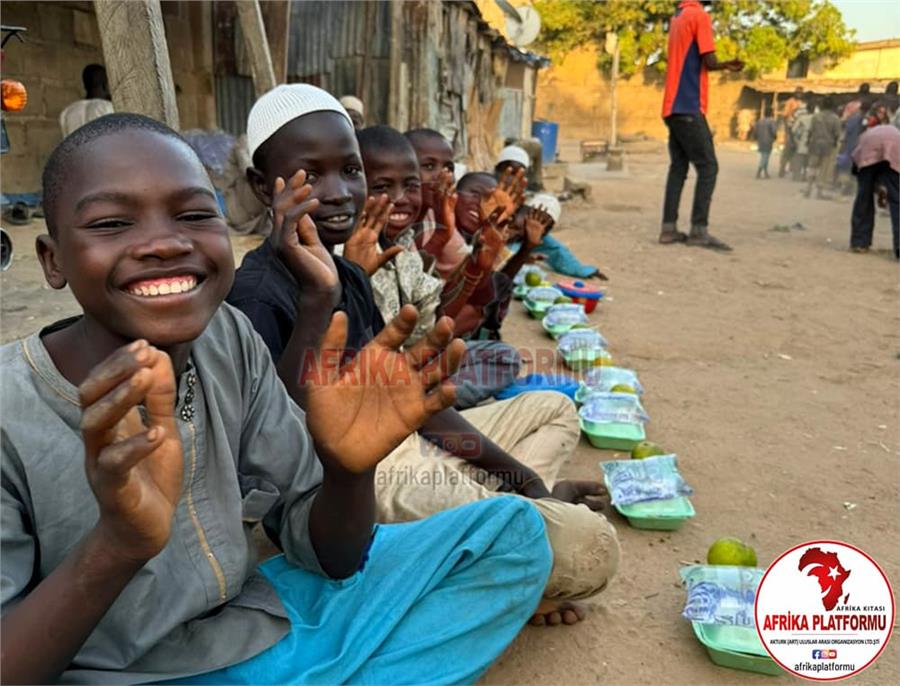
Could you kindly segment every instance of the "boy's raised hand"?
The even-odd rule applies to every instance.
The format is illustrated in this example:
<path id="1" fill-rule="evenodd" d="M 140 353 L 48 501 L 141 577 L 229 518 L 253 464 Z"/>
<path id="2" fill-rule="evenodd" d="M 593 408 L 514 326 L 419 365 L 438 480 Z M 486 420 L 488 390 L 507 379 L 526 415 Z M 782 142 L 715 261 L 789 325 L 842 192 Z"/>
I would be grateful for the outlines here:
<path id="1" fill-rule="evenodd" d="M 324 337 L 311 374 L 307 374 L 307 423 L 326 471 L 362 474 L 371 470 L 392 450 L 433 415 L 451 406 L 455 399 L 455 386 L 446 378 L 456 370 L 465 351 L 465 344 L 460 340 L 452 340 L 453 321 L 444 316 L 425 337 L 406 350 L 400 349 L 414 329 L 418 314 L 413 306 L 405 305 L 391 322 L 346 365 L 340 364 L 347 334 L 347 318 L 344 312 L 336 312 Z"/>
<path id="2" fill-rule="evenodd" d="M 427 246 L 428 250 L 434 254 L 438 253 L 449 240 L 456 231 L 456 218 L 455 214 L 458 198 L 452 174 L 449 170 L 441 170 L 434 193 L 436 205 L 434 209 L 437 226 L 433 235 Z"/>
<path id="3" fill-rule="evenodd" d="M 121 348 L 94 368 L 79 388 L 82 411 L 81 427 L 86 454 L 86 476 L 100 508 L 98 530 L 109 543 L 112 552 L 134 562 L 143 563 L 158 554 L 169 540 L 173 518 L 182 489 L 183 463 L 182 445 L 174 417 L 176 386 L 171 362 L 167 354 L 140 340 Z M 138 409 L 141 404 L 145 410 L 146 426 Z"/>
<path id="4" fill-rule="evenodd" d="M 506 243 L 507 235 L 505 229 L 499 229 L 492 224 L 488 224 L 482 228 L 473 241 L 475 245 L 475 259 L 477 267 L 483 271 L 492 271 L 497 259 Z"/>
<path id="5" fill-rule="evenodd" d="M 508 195 L 514 204 L 514 211 L 520 207 L 525 199 L 525 191 L 527 186 L 526 169 L 520 169 L 514 172 L 512 167 L 507 167 L 501 176 L 498 182 L 498 189 L 502 191 Z"/>
<path id="6" fill-rule="evenodd" d="M 320 240 L 314 222 L 308 214 L 318 206 L 318 199 L 309 199 L 313 189 L 306 181 L 307 176 L 305 170 L 299 170 L 287 182 L 279 176 L 275 181 L 272 206 L 274 219 L 272 240 L 279 258 L 284 262 L 304 291 L 313 291 L 340 295 L 340 283 L 336 267 L 330 254 Z"/>
<path id="7" fill-rule="evenodd" d="M 386 248 L 383 252 L 378 249 L 379 236 L 387 223 L 391 212 L 394 206 L 386 194 L 376 196 L 370 196 L 367 201 L 353 233 L 344 245 L 343 254 L 345 258 L 354 262 L 360 266 L 371 276 L 403 250 L 402 246 L 393 246 Z"/>
<path id="8" fill-rule="evenodd" d="M 542 208 L 528 208 L 525 218 L 525 242 L 529 248 L 533 248 L 540 244 L 549 227 L 553 222 L 552 217 Z"/>

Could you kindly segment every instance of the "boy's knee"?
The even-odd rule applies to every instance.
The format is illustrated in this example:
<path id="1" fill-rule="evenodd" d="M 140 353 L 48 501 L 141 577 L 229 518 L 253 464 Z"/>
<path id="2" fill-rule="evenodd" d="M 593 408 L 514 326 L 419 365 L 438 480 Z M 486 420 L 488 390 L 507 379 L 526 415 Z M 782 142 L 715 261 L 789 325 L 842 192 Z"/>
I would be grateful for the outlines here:
<path id="1" fill-rule="evenodd" d="M 548 537 L 553 550 L 554 564 L 545 594 L 546 598 L 570 600 L 577 600 L 591 597 L 603 591 L 615 575 L 619 566 L 620 548 L 615 528 L 605 517 L 590 510 L 585 506 L 557 502 L 555 506 L 546 509 L 538 506 L 545 518 Z"/>

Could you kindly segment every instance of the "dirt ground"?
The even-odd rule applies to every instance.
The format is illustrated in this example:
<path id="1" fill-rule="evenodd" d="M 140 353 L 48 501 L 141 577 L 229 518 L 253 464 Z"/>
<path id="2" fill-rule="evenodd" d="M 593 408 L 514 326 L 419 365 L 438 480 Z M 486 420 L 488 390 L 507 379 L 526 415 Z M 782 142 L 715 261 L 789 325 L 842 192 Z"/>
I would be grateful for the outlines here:
<path id="1" fill-rule="evenodd" d="M 713 666 L 680 613 L 684 598 L 676 573 L 682 564 L 702 560 L 709 545 L 720 536 L 736 536 L 755 545 L 762 566 L 794 544 L 817 538 L 838 538 L 857 545 L 877 559 L 897 588 L 900 583 L 900 550 L 898 533 L 900 480 L 900 271 L 887 252 L 890 242 L 887 216 L 878 216 L 876 251 L 867 255 L 848 254 L 850 200 L 807 201 L 790 181 L 754 181 L 755 155 L 747 150 L 724 149 L 712 214 L 714 232 L 736 248 L 730 255 L 656 243 L 666 162 L 662 152 L 629 156 L 627 173 L 606 177 L 593 166 L 572 165 L 570 175 L 592 177 L 592 199 L 566 203 L 559 238 L 610 276 L 607 300 L 594 315 L 617 363 L 639 371 L 649 415 L 648 437 L 679 455 L 681 470 L 695 490 L 696 517 L 677 533 L 638 531 L 614 514 L 624 554 L 617 579 L 597 601 L 587 621 L 573 628 L 527 628 L 483 680 L 486 684 L 743 684 L 767 682 L 770 678 Z M 13 230 L 17 253 L 13 268 L 2 276 L 2 341 L 12 340 L 74 310 L 71 296 L 45 287 L 31 248 L 37 226 Z M 503 329 L 506 340 L 530 349 L 552 347 L 539 325 L 515 304 Z M 900 635 L 855 683 L 900 683 Z M 582 442 L 564 477 L 600 478 L 599 461 L 615 457 Z M 806 230 L 772 231 L 774 224 L 804 223 Z M 253 240 L 235 240 L 235 253 L 242 254 Z M 693 187 L 690 180 L 682 205 L 687 216 Z"/>

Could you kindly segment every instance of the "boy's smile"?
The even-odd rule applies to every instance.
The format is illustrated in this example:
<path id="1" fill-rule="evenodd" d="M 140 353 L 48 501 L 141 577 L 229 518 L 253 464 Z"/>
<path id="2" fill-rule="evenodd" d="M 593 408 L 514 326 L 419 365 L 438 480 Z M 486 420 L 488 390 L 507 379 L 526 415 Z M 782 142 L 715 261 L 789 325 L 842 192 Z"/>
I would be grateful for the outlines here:
<path id="1" fill-rule="evenodd" d="M 200 336 L 232 285 L 234 266 L 227 226 L 219 211 L 213 188 L 199 160 L 184 142 L 158 133 L 134 129 L 106 135 L 81 147 L 68 164 L 67 181 L 57 198 L 54 220 L 55 238 L 39 238 L 39 251 L 48 280 L 55 288 L 68 284 L 85 312 L 85 323 L 96 324 L 123 341 L 143 338 L 164 349 Z"/>
<path id="2" fill-rule="evenodd" d="M 354 130 L 345 116 L 333 111 L 319 111 L 298 117 L 287 123 L 261 145 L 253 157 L 258 169 L 248 169 L 248 177 L 257 196 L 266 206 L 271 206 L 271 194 L 275 181 L 279 176 L 287 181 L 300 169 L 307 171 L 307 181 L 313 189 L 310 198 L 319 199 L 319 206 L 309 214 L 316 225 L 320 240 L 329 250 L 347 240 L 352 233 L 366 198 L 366 180 Z"/>
<path id="3" fill-rule="evenodd" d="M 368 181 L 368 190 L 370 195 L 387 194 L 394 206 L 384 233 L 387 239 L 394 240 L 411 226 L 418 218 L 422 204 L 421 182 L 417 160 L 410 146 L 409 150 L 372 150 L 365 153 L 364 160 Z"/>
<path id="4" fill-rule="evenodd" d="M 458 189 L 458 200 L 456 208 L 456 215 L 457 227 L 468 235 L 473 235 L 478 229 L 482 220 L 480 208 L 482 199 L 497 187 L 497 182 L 487 175 L 479 175 L 478 177 L 469 181 L 464 188 Z"/>

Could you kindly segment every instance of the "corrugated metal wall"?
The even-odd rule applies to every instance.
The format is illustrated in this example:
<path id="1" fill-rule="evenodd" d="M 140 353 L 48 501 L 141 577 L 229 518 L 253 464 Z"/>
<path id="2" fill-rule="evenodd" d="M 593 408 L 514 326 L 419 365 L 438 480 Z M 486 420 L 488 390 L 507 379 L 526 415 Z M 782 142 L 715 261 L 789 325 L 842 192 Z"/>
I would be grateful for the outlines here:
<path id="1" fill-rule="evenodd" d="M 346 94 L 358 95 L 367 106 L 367 121 L 371 123 L 386 123 L 390 77 L 389 53 L 390 47 L 390 3 L 385 0 L 363 2 L 348 0 L 295 0 L 291 6 L 291 25 L 288 64 L 288 81 L 293 82 L 307 82 L 316 84 L 339 97 Z"/>

